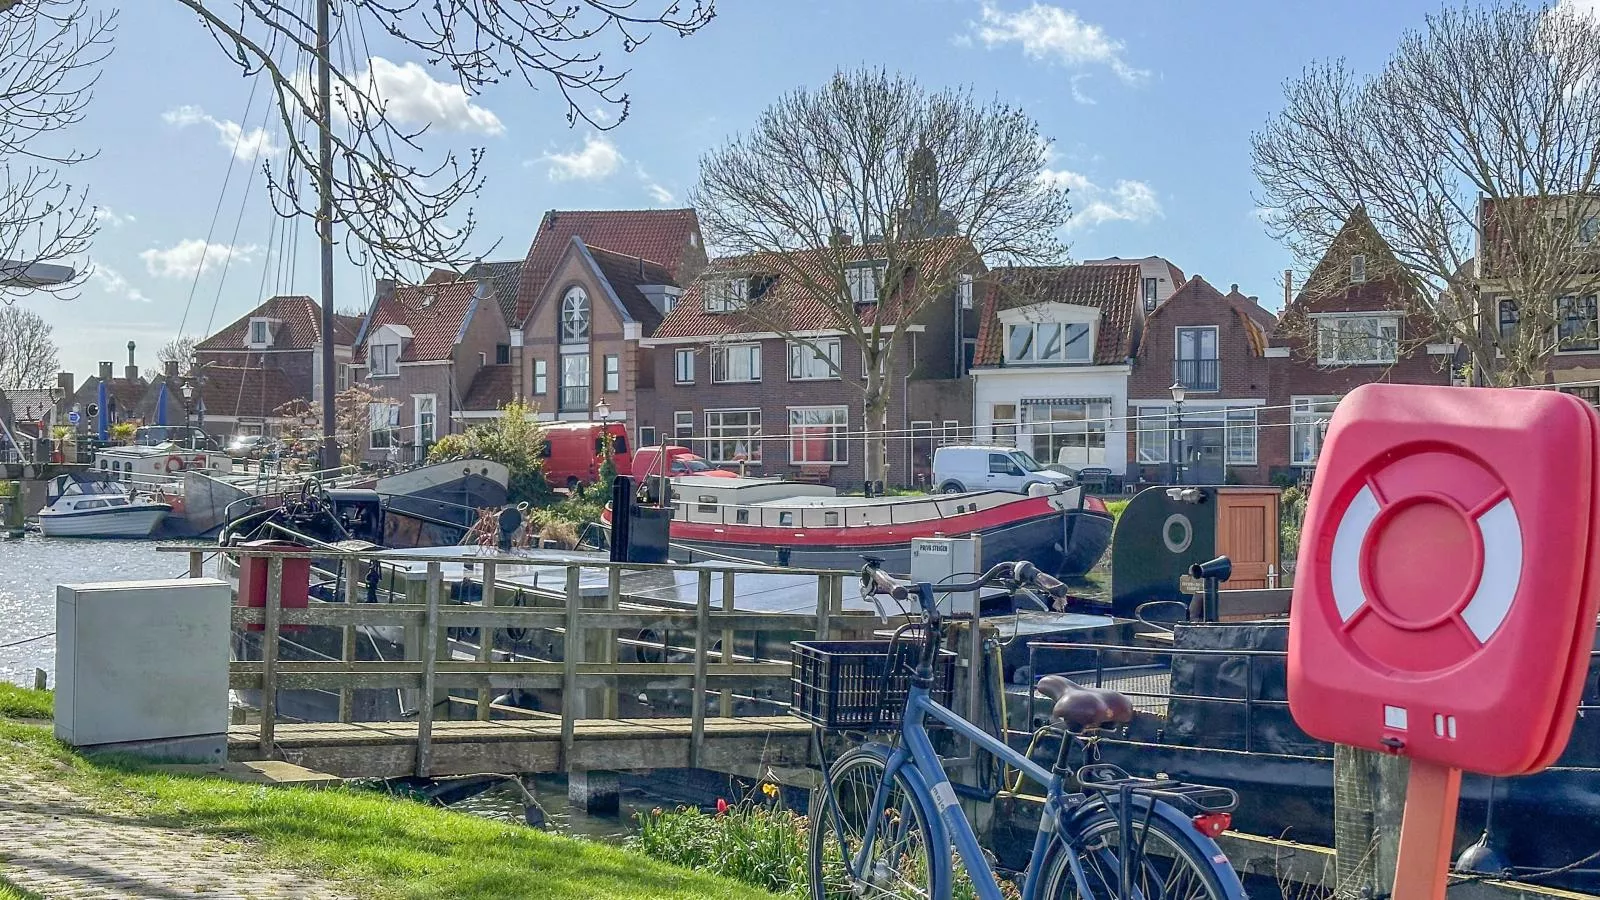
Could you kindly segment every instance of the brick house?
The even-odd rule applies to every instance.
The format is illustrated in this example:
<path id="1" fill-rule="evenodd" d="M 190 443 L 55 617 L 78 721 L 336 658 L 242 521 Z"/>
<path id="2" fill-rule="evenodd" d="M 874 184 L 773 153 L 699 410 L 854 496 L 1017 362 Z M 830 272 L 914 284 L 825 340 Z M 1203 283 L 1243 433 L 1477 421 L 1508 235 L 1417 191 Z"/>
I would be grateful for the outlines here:
<path id="1" fill-rule="evenodd" d="M 593 407 L 603 399 L 610 410 L 609 418 L 637 423 L 640 394 L 654 389 L 655 367 L 649 351 L 641 347 L 641 341 L 651 336 L 681 294 L 667 267 L 641 258 L 587 245 L 581 237 L 573 234 L 528 311 L 524 327 L 525 395 L 538 405 L 540 419 L 587 420 L 593 417 Z"/>
<path id="2" fill-rule="evenodd" d="M 717 260 L 693 280 L 644 346 L 653 351 L 654 386 L 639 405 L 639 444 L 686 443 L 714 464 L 742 464 L 753 474 L 811 479 L 855 490 L 865 482 L 865 446 L 856 438 L 866 429 L 863 389 L 865 356 L 835 320 L 836 313 L 806 285 L 828 280 L 824 274 L 810 279 L 796 274 L 809 268 L 821 274 L 835 265 L 820 251 L 800 251 L 781 258 L 743 257 Z M 881 277 L 850 278 L 859 314 L 869 324 L 881 315 L 884 329 L 904 329 L 884 372 L 889 382 L 889 481 L 900 486 L 925 482 L 935 441 L 963 442 L 970 420 L 970 382 L 964 377 L 978 325 L 971 311 L 974 283 L 985 274 L 977 262 L 958 285 L 922 310 L 913 321 L 890 321 L 895 306 L 874 296 Z M 937 266 L 976 254 L 964 238 L 936 238 L 921 252 Z M 767 303 L 784 315 L 783 334 L 755 324 L 739 311 L 744 303 Z M 848 269 L 870 274 L 877 255 L 869 244 L 827 250 L 844 253 Z M 811 346 L 790 340 L 786 335 L 803 337 Z"/>
<path id="3" fill-rule="evenodd" d="M 322 324 L 320 304 L 305 296 L 274 296 L 196 345 L 189 378 L 197 384 L 199 396 L 194 402 L 197 421 L 210 435 L 224 439 L 235 434 L 277 434 L 285 425 L 295 426 L 277 414 L 282 406 L 298 399 L 316 406 L 322 398 Z M 333 342 L 338 383 L 333 386 L 335 393 L 348 383 L 354 341 L 361 319 L 336 314 Z"/>
<path id="4" fill-rule="evenodd" d="M 1421 307 L 1406 301 L 1405 288 L 1394 279 L 1378 274 L 1396 265 L 1371 256 L 1387 252 L 1365 213 L 1359 210 L 1347 220 L 1299 294 L 1286 305 L 1272 331 L 1266 353 L 1271 371 L 1269 401 L 1261 416 L 1258 461 L 1275 481 L 1295 479 L 1314 469 L 1321 444 L 1322 427 L 1340 398 L 1359 385 L 1376 382 L 1452 385 L 1456 345 L 1439 342 L 1429 322 L 1415 311 Z"/>
<path id="5" fill-rule="evenodd" d="M 1159 256 L 1142 257 L 1125 259 L 1118 257 L 1084 261 L 1083 265 L 1136 265 L 1140 267 L 1140 299 L 1142 307 L 1146 313 L 1153 310 L 1187 281 L 1180 267 Z"/>
<path id="6" fill-rule="evenodd" d="M 497 382 L 483 387 L 537 403 L 541 418 L 587 419 L 596 400 L 605 395 L 613 417 L 637 422 L 638 390 L 648 390 L 655 370 L 650 350 L 639 342 L 650 335 L 680 291 L 708 262 L 694 209 L 655 209 L 651 210 L 552 210 L 545 213 L 521 268 L 514 302 L 503 302 L 511 325 L 512 365 L 509 384 L 496 372 Z M 582 328 L 562 334 L 563 305 L 576 315 L 585 307 L 591 317 L 588 340 L 578 336 Z"/>
<path id="7" fill-rule="evenodd" d="M 1122 417 L 1128 406 L 1128 381 L 1133 357 L 1138 353 L 1143 329 L 1143 268 L 1137 262 L 999 269 L 990 274 L 982 307 L 973 377 L 975 432 L 978 440 L 1019 445 L 1042 463 L 1062 462 L 1073 467 L 1105 467 L 1120 476 L 1126 471 L 1128 442 Z"/>
<path id="8" fill-rule="evenodd" d="M 379 459 L 393 455 L 406 462 L 420 461 L 438 437 L 466 429 L 468 402 L 479 374 L 491 366 L 510 370 L 510 337 L 497 291 L 514 282 L 513 263 L 495 263 L 478 266 L 459 279 L 439 272 L 421 284 L 396 286 L 389 280 L 380 280 L 372 308 L 358 330 L 353 367 L 374 395 L 363 451 L 368 458 Z"/>
<path id="9" fill-rule="evenodd" d="M 1256 425 L 1271 392 L 1271 362 L 1267 357 L 1267 341 L 1278 320 L 1252 296 L 1243 295 L 1234 283 L 1226 295 L 1197 275 L 1155 306 L 1145 317 L 1144 331 L 1128 381 L 1130 483 L 1265 484 L 1270 480 L 1257 446 L 1263 434 L 1271 440 L 1272 431 L 1262 432 Z M 1172 387 L 1175 383 L 1184 386 L 1182 445 L 1176 426 Z"/>

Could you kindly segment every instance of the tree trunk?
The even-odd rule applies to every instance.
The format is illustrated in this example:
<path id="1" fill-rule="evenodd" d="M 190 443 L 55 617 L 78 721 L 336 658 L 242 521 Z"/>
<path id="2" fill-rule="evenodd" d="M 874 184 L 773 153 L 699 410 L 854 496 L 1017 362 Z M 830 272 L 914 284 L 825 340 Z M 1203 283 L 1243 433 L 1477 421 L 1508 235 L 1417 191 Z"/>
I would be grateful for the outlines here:
<path id="1" fill-rule="evenodd" d="M 865 441 L 865 480 L 870 483 L 880 483 L 886 488 L 889 470 L 888 455 L 888 397 L 881 365 L 870 365 L 864 400 L 864 430 L 868 432 Z"/>

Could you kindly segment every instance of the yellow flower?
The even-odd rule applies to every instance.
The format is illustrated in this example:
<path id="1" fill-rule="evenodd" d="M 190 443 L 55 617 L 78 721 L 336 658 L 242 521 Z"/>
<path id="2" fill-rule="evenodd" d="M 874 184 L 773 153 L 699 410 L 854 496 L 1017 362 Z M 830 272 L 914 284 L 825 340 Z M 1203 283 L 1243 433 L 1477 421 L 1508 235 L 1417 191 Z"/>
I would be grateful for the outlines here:
<path id="1" fill-rule="evenodd" d="M 768 798 L 776 798 L 779 793 L 779 789 L 777 785 L 769 782 L 764 782 L 761 786 L 762 791 Z"/>

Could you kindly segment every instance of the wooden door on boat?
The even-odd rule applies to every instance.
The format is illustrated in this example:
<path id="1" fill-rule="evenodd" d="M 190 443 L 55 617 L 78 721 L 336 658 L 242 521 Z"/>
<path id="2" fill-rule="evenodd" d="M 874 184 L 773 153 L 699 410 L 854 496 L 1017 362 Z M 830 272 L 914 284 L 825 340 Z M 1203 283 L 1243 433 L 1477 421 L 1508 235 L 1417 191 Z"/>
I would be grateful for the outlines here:
<path id="1" fill-rule="evenodd" d="M 1224 488 L 1217 491 L 1216 553 L 1230 557 L 1233 565 L 1232 577 L 1222 586 L 1226 589 L 1253 589 L 1269 587 L 1269 572 L 1281 572 L 1279 556 L 1279 493 L 1276 489 Z"/>

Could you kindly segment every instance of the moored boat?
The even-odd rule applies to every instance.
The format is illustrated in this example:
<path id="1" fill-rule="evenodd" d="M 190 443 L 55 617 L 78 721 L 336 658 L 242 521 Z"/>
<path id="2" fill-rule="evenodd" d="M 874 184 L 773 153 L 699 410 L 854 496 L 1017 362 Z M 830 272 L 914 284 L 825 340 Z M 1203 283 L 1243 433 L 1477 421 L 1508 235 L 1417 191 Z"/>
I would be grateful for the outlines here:
<path id="1" fill-rule="evenodd" d="M 983 565 L 1023 558 L 1060 577 L 1081 576 L 1097 563 L 1111 540 L 1112 517 L 1103 503 L 1078 487 L 1026 495 L 996 491 L 866 498 L 840 496 L 830 487 L 771 479 L 681 477 L 672 479 L 671 559 L 679 561 L 724 557 L 802 568 L 856 568 L 864 555 L 878 556 L 891 571 L 909 572 L 912 540 L 923 537 L 977 535 L 982 539 Z M 602 515 L 603 524 L 610 525 L 610 507 Z"/>
<path id="2" fill-rule="evenodd" d="M 159 502 L 149 496 L 133 494 L 119 482 L 75 478 L 64 475 L 58 477 L 52 487 L 50 504 L 38 513 L 41 532 L 48 537 L 145 538 L 153 532 L 172 509 L 170 504 Z"/>

